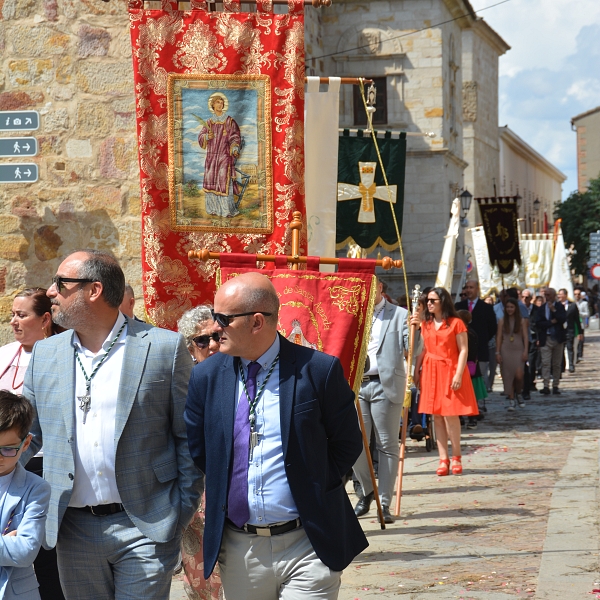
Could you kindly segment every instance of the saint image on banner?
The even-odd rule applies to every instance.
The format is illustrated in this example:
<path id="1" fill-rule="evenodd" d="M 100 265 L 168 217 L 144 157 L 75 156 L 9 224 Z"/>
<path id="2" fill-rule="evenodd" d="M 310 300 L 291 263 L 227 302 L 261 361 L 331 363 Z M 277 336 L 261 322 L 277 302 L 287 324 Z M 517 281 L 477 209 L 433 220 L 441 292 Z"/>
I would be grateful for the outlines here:
<path id="1" fill-rule="evenodd" d="M 216 92 L 209 97 L 208 107 L 214 116 L 205 121 L 198 137 L 199 146 L 206 151 L 203 186 L 205 202 L 205 209 L 208 214 L 223 217 L 233 217 L 239 214 L 235 201 L 234 194 L 239 197 L 242 186 L 236 178 L 235 166 L 241 150 L 242 140 L 239 126 L 231 116 L 227 116 L 228 102 L 226 95 L 220 92 Z"/>
<path id="2" fill-rule="evenodd" d="M 268 77 L 259 75 L 216 75 L 170 74 L 168 88 L 169 128 L 169 197 L 171 226 L 174 231 L 204 231 L 230 233 L 270 233 L 273 229 L 273 203 L 271 151 L 270 92 Z"/>

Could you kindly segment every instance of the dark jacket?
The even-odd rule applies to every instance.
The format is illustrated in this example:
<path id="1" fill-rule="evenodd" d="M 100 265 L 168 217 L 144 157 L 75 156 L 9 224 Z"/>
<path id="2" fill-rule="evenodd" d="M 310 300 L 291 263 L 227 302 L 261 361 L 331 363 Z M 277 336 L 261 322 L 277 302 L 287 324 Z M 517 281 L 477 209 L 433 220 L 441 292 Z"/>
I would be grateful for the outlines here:
<path id="1" fill-rule="evenodd" d="M 580 315 L 578 307 L 576 303 L 569 301 L 566 310 L 566 333 L 567 337 L 573 338 L 580 333 L 583 329 L 581 323 Z"/>
<path id="2" fill-rule="evenodd" d="M 368 545 L 343 485 L 343 477 L 350 470 L 362 451 L 362 439 L 352 392 L 345 378 L 341 364 L 337 358 L 292 343 L 280 336 L 280 411 L 283 454 L 287 479 L 305 531 L 318 557 L 332 570 L 341 571 Z M 193 460 L 206 477 L 206 502 L 204 538 L 204 572 L 206 579 L 212 572 L 220 550 L 226 515 L 229 474 L 231 463 L 239 359 L 223 354 L 217 354 L 193 368 L 184 417 L 188 427 L 188 443 Z"/>
<path id="3" fill-rule="evenodd" d="M 533 309 L 531 315 L 531 319 L 537 331 L 537 338 L 539 347 L 546 346 L 547 331 L 554 326 L 554 335 L 556 340 L 560 343 L 565 342 L 566 338 L 566 330 L 563 328 L 567 318 L 565 309 L 561 302 L 555 300 L 554 304 L 555 310 L 551 315 L 551 320 L 546 320 L 546 303 Z"/>
<path id="4" fill-rule="evenodd" d="M 487 304 L 479 299 L 473 308 L 472 315 L 472 320 L 470 326 L 476 333 L 478 338 L 478 352 L 477 357 L 480 362 L 489 362 L 489 355 L 488 342 L 496 335 L 497 325 L 496 316 L 492 305 Z M 457 310 L 468 310 L 468 300 L 458 302 L 455 306 Z"/>

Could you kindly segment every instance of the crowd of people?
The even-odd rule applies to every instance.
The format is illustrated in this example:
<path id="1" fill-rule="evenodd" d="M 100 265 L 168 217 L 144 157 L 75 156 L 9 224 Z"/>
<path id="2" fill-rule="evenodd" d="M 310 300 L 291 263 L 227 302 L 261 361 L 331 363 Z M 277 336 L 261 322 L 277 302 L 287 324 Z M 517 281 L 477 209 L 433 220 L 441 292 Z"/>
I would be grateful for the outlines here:
<path id="1" fill-rule="evenodd" d="M 173 573 L 182 566 L 188 597 L 220 599 L 337 598 L 343 570 L 368 544 L 357 518 L 369 513 L 375 492 L 352 393 L 337 358 L 289 342 L 277 333 L 278 297 L 269 279 L 258 273 L 246 273 L 220 286 L 213 305 L 193 308 L 180 317 L 177 333 L 153 327 L 134 316 L 135 296 L 114 256 L 87 249 L 64 258 L 49 288 L 26 288 L 14 298 L 11 323 L 15 341 L 0 348 L 0 594 L 2 598 L 28 599 L 168 598 Z M 412 413 L 429 414 L 434 419 L 439 455 L 438 476 L 462 473 L 461 420 L 472 429 L 485 412 L 485 402 L 499 366 L 509 412 L 524 406 L 542 375 L 541 394 L 560 394 L 560 374 L 583 360 L 584 330 L 591 315 L 597 314 L 598 296 L 577 288 L 573 303 L 565 290 L 504 290 L 497 300 L 481 298 L 477 281 L 468 281 L 456 305 L 448 289 L 426 288 L 413 315 L 386 295 L 385 283 L 378 279 L 366 364 L 358 398 L 367 438 L 371 439 L 379 483 L 378 498 L 386 524 L 395 522 L 390 510 L 398 464 L 398 435 L 408 369 L 414 367 L 415 405 Z M 344 484 L 353 473 L 359 501 L 352 508 Z M 410 326 L 415 332 L 413 365 L 407 366 Z M 417 435 L 423 426 L 413 418 L 411 431 Z"/>

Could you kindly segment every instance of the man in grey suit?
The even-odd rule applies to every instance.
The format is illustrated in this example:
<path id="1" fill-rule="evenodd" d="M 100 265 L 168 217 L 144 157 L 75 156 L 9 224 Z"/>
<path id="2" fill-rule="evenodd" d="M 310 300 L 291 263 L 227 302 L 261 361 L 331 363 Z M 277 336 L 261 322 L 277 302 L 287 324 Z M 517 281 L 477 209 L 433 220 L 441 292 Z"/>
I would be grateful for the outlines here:
<path id="1" fill-rule="evenodd" d="M 389 509 L 392 499 L 398 466 L 399 451 L 398 438 L 406 381 L 404 358 L 408 350 L 408 331 L 407 310 L 397 306 L 386 300 L 382 293 L 383 283 L 378 280 L 370 339 L 368 343 L 368 367 L 365 371 L 359 394 L 359 399 L 367 436 L 370 440 L 372 427 L 374 427 L 378 454 L 378 473 L 380 497 L 385 523 L 394 523 Z M 366 454 L 364 448 L 354 467 L 354 472 L 361 485 L 363 493 L 355 508 L 355 514 L 359 517 L 368 513 L 374 496 Z"/>
<path id="2" fill-rule="evenodd" d="M 167 600 L 173 572 L 178 562 L 181 535 L 194 514 L 201 490 L 203 478 L 189 456 L 183 413 L 192 361 L 181 335 L 129 319 L 119 311 L 125 287 L 124 273 L 112 255 L 91 249 L 72 254 L 62 262 L 48 292 L 55 322 L 70 330 L 35 344 L 24 384 L 24 394 L 36 409 L 31 446 L 22 459 L 25 464 L 43 445 L 44 453 L 44 476 L 52 489 L 44 546 L 49 549 L 56 545 L 61 583 L 67 600 L 84 599 L 138 598 Z"/>

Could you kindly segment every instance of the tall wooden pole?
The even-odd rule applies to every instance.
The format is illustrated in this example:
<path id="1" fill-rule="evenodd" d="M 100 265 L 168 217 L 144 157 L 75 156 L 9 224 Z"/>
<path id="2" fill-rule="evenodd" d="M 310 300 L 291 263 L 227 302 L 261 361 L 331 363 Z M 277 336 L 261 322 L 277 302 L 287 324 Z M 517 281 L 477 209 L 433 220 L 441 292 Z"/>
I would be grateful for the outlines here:
<path id="1" fill-rule="evenodd" d="M 407 365 L 408 371 L 405 395 L 402 414 L 402 422 L 400 448 L 396 492 L 395 516 L 399 516 L 400 514 L 403 479 L 406 448 L 406 438 L 409 414 L 409 410 L 412 399 L 411 389 L 413 384 L 412 365 L 413 361 L 415 340 L 418 330 L 417 326 L 410 324 L 410 330 L 409 347 Z M 418 308 L 419 298 L 421 293 L 419 285 L 416 285 L 413 291 L 412 302 L 412 316 L 418 314 Z M 406 317 L 410 319 L 410 312 Z"/>

